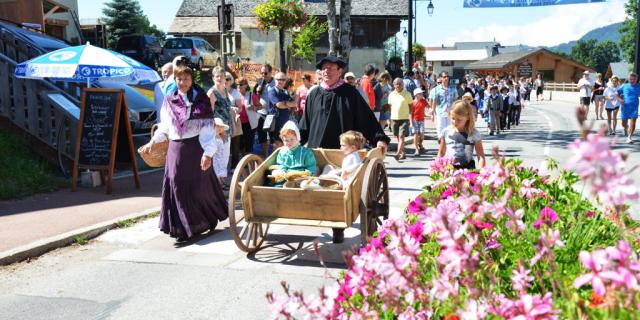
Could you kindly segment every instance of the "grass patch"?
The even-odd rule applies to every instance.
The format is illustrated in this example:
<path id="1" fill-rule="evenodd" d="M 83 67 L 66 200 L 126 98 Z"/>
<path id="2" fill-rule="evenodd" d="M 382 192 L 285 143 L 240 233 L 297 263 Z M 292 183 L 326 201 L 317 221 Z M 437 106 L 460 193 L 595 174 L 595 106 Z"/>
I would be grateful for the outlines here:
<path id="1" fill-rule="evenodd" d="M 74 236 L 73 239 L 74 244 L 80 245 L 84 245 L 87 244 L 87 240 L 81 235 L 77 235 L 79 236 Z"/>
<path id="2" fill-rule="evenodd" d="M 121 220 L 116 222 L 116 226 L 119 228 L 126 228 L 130 227 L 139 222 L 148 219 L 158 217 L 160 213 L 159 211 L 156 211 L 146 215 L 136 218 Z"/>
<path id="3" fill-rule="evenodd" d="M 9 132 L 5 129 L 0 129 L 0 182 L 0 200 L 15 199 L 25 197 L 37 193 L 55 191 L 69 183 L 55 175 L 55 169 L 45 160 L 36 154 L 31 150 L 29 141 L 25 138 Z"/>

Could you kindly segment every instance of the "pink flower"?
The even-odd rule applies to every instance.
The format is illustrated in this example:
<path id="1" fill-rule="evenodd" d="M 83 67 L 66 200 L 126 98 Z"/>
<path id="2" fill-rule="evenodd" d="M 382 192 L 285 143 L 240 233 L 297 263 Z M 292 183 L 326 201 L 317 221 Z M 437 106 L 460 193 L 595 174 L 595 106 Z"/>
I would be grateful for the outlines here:
<path id="1" fill-rule="evenodd" d="M 557 319 L 558 310 L 554 310 L 551 293 L 547 293 L 541 299 L 539 295 L 532 296 L 527 294 L 521 295 L 518 300 L 511 300 L 502 296 L 497 297 L 499 304 L 496 308 L 491 308 L 490 312 L 504 319 L 531 320 L 540 320 Z"/>
<path id="2" fill-rule="evenodd" d="M 419 195 L 415 199 L 411 201 L 407 207 L 407 211 L 410 213 L 420 213 L 424 212 L 427 206 L 426 204 L 426 200 Z"/>
<path id="3" fill-rule="evenodd" d="M 475 226 L 478 230 L 491 229 L 495 226 L 492 223 L 478 220 L 475 220 L 470 218 L 469 221 L 471 224 Z"/>
<path id="4" fill-rule="evenodd" d="M 422 241 L 424 228 L 423 224 L 419 221 L 412 225 L 407 228 L 407 230 L 410 234 L 416 241 L 420 242 Z"/>
<path id="5" fill-rule="evenodd" d="M 595 212 L 591 211 L 589 211 L 586 213 L 586 217 L 591 217 L 595 216 Z"/>
<path id="6" fill-rule="evenodd" d="M 441 196 L 442 199 L 446 199 L 451 196 L 455 194 L 457 191 L 457 189 L 453 186 L 451 186 L 445 190 L 441 195 Z"/>
<path id="7" fill-rule="evenodd" d="M 513 270 L 511 278 L 512 284 L 514 290 L 520 292 L 521 294 L 526 293 L 527 288 L 531 287 L 530 283 L 534 280 L 534 277 L 529 275 L 531 271 L 527 269 L 521 264 L 519 264 L 518 268 Z"/>
<path id="8" fill-rule="evenodd" d="M 574 155 L 567 164 L 568 169 L 575 169 L 581 179 L 585 180 L 591 187 L 591 191 L 593 195 L 598 197 L 604 203 L 616 206 L 623 205 L 628 201 L 636 201 L 639 197 L 637 189 L 625 171 L 625 162 L 619 153 L 614 153 L 611 149 L 611 143 L 604 136 L 604 130 L 598 134 L 592 134 L 588 135 L 585 141 L 577 140 L 573 143 L 569 145 L 569 149 L 573 151 Z"/>
<path id="9" fill-rule="evenodd" d="M 534 222 L 534 227 L 539 230 L 542 224 L 547 224 L 550 228 L 553 223 L 557 221 L 558 217 L 556 212 L 554 210 L 547 206 L 546 206 L 541 210 L 540 215 L 541 215 L 540 219 L 539 219 Z"/>
<path id="10" fill-rule="evenodd" d="M 521 182 L 523 183 L 522 184 L 520 190 L 520 194 L 524 196 L 525 198 L 530 199 L 531 199 L 536 196 L 543 194 L 543 192 L 539 189 L 533 187 L 533 183 L 535 182 L 535 179 L 526 179 Z"/>
<path id="11" fill-rule="evenodd" d="M 542 231 L 538 242 L 536 245 L 536 255 L 531 259 L 530 264 L 532 266 L 538 262 L 542 257 L 548 257 L 548 260 L 553 260 L 553 249 L 556 247 L 564 248 L 564 243 L 560 239 L 560 234 L 558 230 L 547 229 Z"/>
<path id="12" fill-rule="evenodd" d="M 584 251 L 580 252 L 579 259 L 586 268 L 591 270 L 591 272 L 580 276 L 574 280 L 574 287 L 577 289 L 588 283 L 591 283 L 594 292 L 602 297 L 606 293 L 605 282 L 607 280 L 618 280 L 619 276 L 614 272 L 605 270 L 609 263 L 606 252 L 605 250 L 600 249 L 591 253 Z"/>
<path id="13" fill-rule="evenodd" d="M 449 173 L 454 170 L 455 158 L 451 157 L 437 157 L 431 162 L 429 167 L 428 170 L 428 174 L 432 175 L 432 174 L 436 173 L 443 174 Z"/>
<path id="14" fill-rule="evenodd" d="M 514 212 L 514 211 L 510 209 L 508 210 L 507 211 L 507 215 L 510 219 L 504 224 L 509 228 L 516 234 L 526 229 L 526 227 L 522 219 L 524 215 L 524 211 L 523 209 L 519 209 Z"/>

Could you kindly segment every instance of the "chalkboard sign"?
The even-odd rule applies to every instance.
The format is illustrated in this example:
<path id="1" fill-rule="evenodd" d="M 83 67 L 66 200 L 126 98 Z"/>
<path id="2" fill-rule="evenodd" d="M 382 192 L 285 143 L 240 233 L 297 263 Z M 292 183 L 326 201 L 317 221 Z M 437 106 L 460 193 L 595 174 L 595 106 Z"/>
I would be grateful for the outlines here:
<path id="1" fill-rule="evenodd" d="M 531 77 L 532 73 L 532 66 L 531 64 L 527 62 L 524 62 L 518 65 L 518 76 L 521 77 Z"/>
<path id="2" fill-rule="evenodd" d="M 90 169 L 99 170 L 102 176 L 108 171 L 108 182 L 107 193 L 111 193 L 113 176 L 117 154 L 118 161 L 124 161 L 131 164 L 133 168 L 136 187 L 140 187 L 131 129 L 128 118 L 128 113 L 123 90 L 91 88 L 82 90 L 82 103 L 78 123 L 72 186 L 72 190 L 76 191 L 78 174 L 80 169 Z"/>
<path id="3" fill-rule="evenodd" d="M 114 140 L 114 127 L 116 123 L 116 111 L 120 94 L 119 92 L 95 92 L 90 92 L 85 95 L 85 108 L 82 117 L 82 126 L 79 149 L 79 164 L 89 166 L 108 166 L 110 162 L 110 157 Z"/>

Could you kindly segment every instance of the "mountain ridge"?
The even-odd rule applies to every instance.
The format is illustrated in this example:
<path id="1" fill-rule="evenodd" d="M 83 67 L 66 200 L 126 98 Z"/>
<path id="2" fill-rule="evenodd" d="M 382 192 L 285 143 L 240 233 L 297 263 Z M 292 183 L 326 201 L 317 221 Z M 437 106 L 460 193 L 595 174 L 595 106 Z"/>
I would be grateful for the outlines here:
<path id="1" fill-rule="evenodd" d="M 540 46 L 555 52 L 562 52 L 567 54 L 571 54 L 571 49 L 576 45 L 578 40 L 589 40 L 594 39 L 600 42 L 608 40 L 618 43 L 620 39 L 621 35 L 618 29 L 622 26 L 623 22 L 618 22 L 602 27 L 594 29 L 588 32 L 579 39 L 565 43 L 550 47 Z"/>

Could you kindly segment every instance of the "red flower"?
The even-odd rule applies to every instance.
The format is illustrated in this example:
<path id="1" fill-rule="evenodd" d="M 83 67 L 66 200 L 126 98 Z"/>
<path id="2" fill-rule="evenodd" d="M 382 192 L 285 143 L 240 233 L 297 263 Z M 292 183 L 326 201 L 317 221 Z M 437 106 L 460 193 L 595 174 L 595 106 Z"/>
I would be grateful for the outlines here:
<path id="1" fill-rule="evenodd" d="M 448 314 L 442 319 L 445 320 L 461 320 L 460 317 L 455 314 Z"/>

